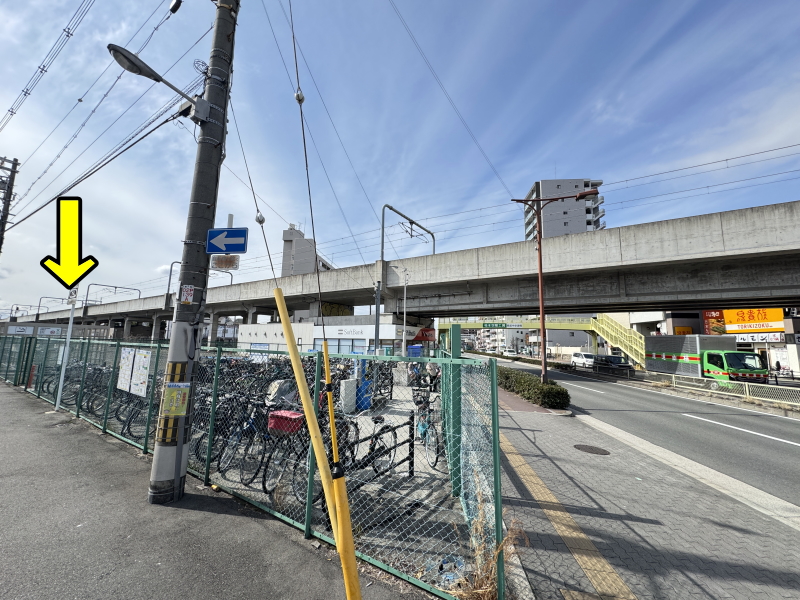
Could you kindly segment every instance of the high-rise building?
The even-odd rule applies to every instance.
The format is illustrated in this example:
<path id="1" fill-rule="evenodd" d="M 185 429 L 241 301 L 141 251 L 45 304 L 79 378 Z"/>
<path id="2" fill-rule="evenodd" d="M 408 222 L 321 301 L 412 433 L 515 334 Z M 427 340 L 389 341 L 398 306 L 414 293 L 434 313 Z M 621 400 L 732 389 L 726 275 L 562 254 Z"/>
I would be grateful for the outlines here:
<path id="1" fill-rule="evenodd" d="M 603 196 L 591 196 L 584 199 L 564 199 L 549 203 L 542 210 L 543 237 L 553 237 L 568 234 L 605 229 L 605 222 L 601 220 L 605 214 L 605 210 L 599 206 L 604 202 Z M 561 179 L 536 181 L 525 199 L 545 199 L 579 193 L 602 185 L 602 180 L 585 179 Z M 525 241 L 534 239 L 536 224 L 536 216 L 532 205 L 524 204 Z"/>

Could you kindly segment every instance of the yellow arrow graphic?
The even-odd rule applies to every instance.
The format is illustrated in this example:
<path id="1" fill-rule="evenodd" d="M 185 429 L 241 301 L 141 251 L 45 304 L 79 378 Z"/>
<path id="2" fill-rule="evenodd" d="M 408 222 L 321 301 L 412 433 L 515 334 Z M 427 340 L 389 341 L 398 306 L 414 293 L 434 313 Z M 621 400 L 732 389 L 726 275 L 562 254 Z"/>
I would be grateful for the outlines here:
<path id="1" fill-rule="evenodd" d="M 78 197 L 63 197 L 58 199 L 57 214 L 57 258 L 48 256 L 41 260 L 40 265 L 62 284 L 65 288 L 70 289 L 74 287 L 100 264 L 92 255 L 81 259 L 82 237 L 82 211 L 81 207 L 82 199 Z"/>

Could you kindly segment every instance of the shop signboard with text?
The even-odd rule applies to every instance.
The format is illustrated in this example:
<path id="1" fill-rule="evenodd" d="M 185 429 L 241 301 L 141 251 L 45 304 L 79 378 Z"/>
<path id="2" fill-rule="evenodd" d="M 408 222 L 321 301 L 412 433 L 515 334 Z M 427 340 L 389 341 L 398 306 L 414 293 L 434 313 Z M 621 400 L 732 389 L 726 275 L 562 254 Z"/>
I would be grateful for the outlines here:
<path id="1" fill-rule="evenodd" d="M 725 324 L 725 329 L 726 333 L 765 332 L 784 332 L 783 308 L 754 308 L 752 309 L 742 309 L 726 310 L 722 311 Z"/>

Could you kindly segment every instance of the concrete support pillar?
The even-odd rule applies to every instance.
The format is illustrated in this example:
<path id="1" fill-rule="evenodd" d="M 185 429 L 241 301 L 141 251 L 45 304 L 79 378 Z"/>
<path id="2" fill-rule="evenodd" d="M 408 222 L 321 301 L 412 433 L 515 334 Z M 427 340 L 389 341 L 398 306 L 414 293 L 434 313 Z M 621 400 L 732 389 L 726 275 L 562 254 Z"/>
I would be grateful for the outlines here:
<path id="1" fill-rule="evenodd" d="M 256 324 L 257 322 L 257 308 L 254 307 L 247 310 L 247 314 L 246 321 L 244 321 L 248 324 Z"/>
<path id="2" fill-rule="evenodd" d="M 590 353 L 594 354 L 598 354 L 598 336 L 596 332 L 587 332 L 591 338 L 590 347 Z"/>
<path id="3" fill-rule="evenodd" d="M 800 373 L 800 345 L 796 344 L 790 344 L 786 343 L 789 364 L 788 365 L 789 368 L 796 373 Z M 794 335 L 800 336 L 800 333 Z"/>
<path id="4" fill-rule="evenodd" d="M 157 315 L 154 315 L 152 320 L 151 341 L 155 342 L 160 339 L 160 327 L 164 317 Z"/>
<path id="5" fill-rule="evenodd" d="M 219 323 L 218 322 L 219 315 L 214 312 L 210 312 L 210 328 L 208 341 L 208 345 L 213 346 L 216 342 Z"/>
<path id="6" fill-rule="evenodd" d="M 123 339 L 127 339 L 129 338 L 131 333 L 132 319 L 126 317 L 124 320 L 123 335 Z"/>

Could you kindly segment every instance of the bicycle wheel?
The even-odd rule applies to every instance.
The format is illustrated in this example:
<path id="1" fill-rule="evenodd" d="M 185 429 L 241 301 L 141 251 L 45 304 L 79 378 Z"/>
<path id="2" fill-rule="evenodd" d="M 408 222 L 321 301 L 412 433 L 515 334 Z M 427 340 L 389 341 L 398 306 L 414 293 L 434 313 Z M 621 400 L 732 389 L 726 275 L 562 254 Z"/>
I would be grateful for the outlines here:
<path id="1" fill-rule="evenodd" d="M 242 458 L 240 462 L 240 480 L 243 485 L 248 486 L 254 481 L 262 468 L 267 449 L 268 442 L 262 434 L 256 434 L 247 444 L 244 450 Z"/>
<path id="2" fill-rule="evenodd" d="M 384 474 L 393 468 L 395 462 L 397 443 L 397 436 L 396 431 L 387 426 L 383 426 L 374 437 L 375 441 L 372 452 L 376 455 L 372 463 L 373 469 L 377 475 Z"/>
<path id="3" fill-rule="evenodd" d="M 272 450 L 266 458 L 263 471 L 262 486 L 263 491 L 267 494 L 272 494 L 278 485 L 286 469 L 292 453 L 292 447 L 285 441 L 280 441 L 273 446 Z"/>
<path id="4" fill-rule="evenodd" d="M 192 449 L 197 460 L 205 465 L 208 448 L 208 432 L 204 432 L 198 437 L 196 443 L 193 437 L 191 444 L 193 447 Z M 211 453 L 209 463 L 217 460 L 224 449 L 224 437 L 215 434 L 212 444 Z M 157 421 L 157 415 L 154 414 L 153 421 Z"/>
<path id="5" fill-rule="evenodd" d="M 355 461 L 358 449 L 359 435 L 359 427 L 355 420 L 336 418 L 337 439 L 340 462 L 346 472 Z"/>
<path id="6" fill-rule="evenodd" d="M 305 452 L 305 454 L 297 459 L 294 466 L 292 481 L 292 487 L 295 497 L 301 504 L 305 504 L 307 499 L 308 481 L 308 475 L 311 457 L 310 452 Z M 323 490 L 319 468 L 315 468 L 312 496 L 312 503 L 316 503 L 323 495 Z"/>
<path id="7" fill-rule="evenodd" d="M 244 425 L 240 424 L 234 430 L 227 438 L 224 449 L 220 455 L 218 463 L 218 471 L 222 473 L 226 472 L 242 446 L 243 434 Z"/>
<path id="8" fill-rule="evenodd" d="M 424 445 L 425 449 L 426 460 L 430 467 L 435 467 L 438 461 L 441 450 L 441 440 L 439 436 L 438 431 L 435 425 L 429 422 L 426 433 Z"/>

